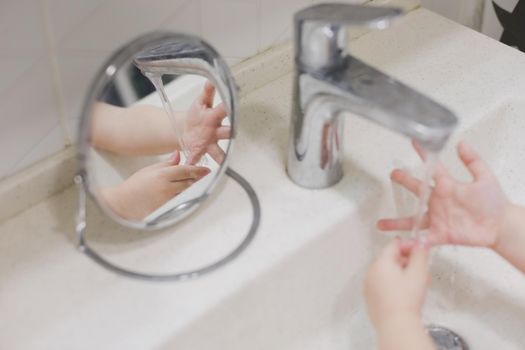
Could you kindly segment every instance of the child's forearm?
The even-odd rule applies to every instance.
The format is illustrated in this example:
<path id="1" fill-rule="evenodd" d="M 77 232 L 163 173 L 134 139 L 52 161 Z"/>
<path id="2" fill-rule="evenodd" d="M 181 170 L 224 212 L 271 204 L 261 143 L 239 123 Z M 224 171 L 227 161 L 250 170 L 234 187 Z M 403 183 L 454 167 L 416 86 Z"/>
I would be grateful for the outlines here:
<path id="1" fill-rule="evenodd" d="M 424 328 L 417 316 L 409 316 L 399 315 L 388 320 L 378 327 L 378 350 L 435 350 L 435 347 L 430 337 Z"/>
<path id="2" fill-rule="evenodd" d="M 503 221 L 494 250 L 521 271 L 525 273 L 525 208 L 515 205 L 509 205 L 505 215 Z"/>
<path id="3" fill-rule="evenodd" d="M 128 108 L 123 108 L 100 103 L 95 108 L 93 120 L 92 142 L 94 146 L 114 153 L 128 155 L 153 155 L 171 152 L 176 149 L 180 149 L 173 127 L 164 110 L 153 106 L 136 106 Z"/>

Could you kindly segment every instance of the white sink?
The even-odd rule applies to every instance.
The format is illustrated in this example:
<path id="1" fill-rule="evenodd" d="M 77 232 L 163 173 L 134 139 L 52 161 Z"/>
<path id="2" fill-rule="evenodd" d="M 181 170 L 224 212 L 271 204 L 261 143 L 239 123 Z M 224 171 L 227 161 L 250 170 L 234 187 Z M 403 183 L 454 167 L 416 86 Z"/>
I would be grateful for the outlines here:
<path id="1" fill-rule="evenodd" d="M 433 279 L 423 313 L 424 324 L 434 324 L 446 327 L 461 335 L 472 349 L 503 349 L 508 350 L 525 348 L 525 276 L 492 251 L 485 249 L 446 246 L 434 249 L 431 260 L 431 271 Z M 525 172 L 525 139 L 522 135 L 525 131 L 525 100 L 510 100 L 455 135 L 442 155 L 442 161 L 453 175 L 464 181 L 470 181 L 471 177 L 457 158 L 455 146 L 459 140 L 465 140 L 476 149 L 493 170 L 505 191 L 514 203 L 525 205 L 525 182 L 522 177 Z M 351 349 L 373 348 L 375 336 L 368 321 L 362 299 L 350 324 L 355 339 L 350 339 Z M 415 166 L 412 172 L 417 173 L 422 171 Z"/>
<path id="2" fill-rule="evenodd" d="M 331 225 L 325 225 L 325 231 L 296 251 L 288 255 L 277 264 L 199 319 L 178 336 L 173 344 L 179 349 L 374 349 L 375 335 L 367 316 L 362 290 L 362 282 L 368 264 L 387 238 L 373 230 L 375 220 L 382 215 L 395 215 L 395 206 L 388 174 L 395 164 L 401 160 L 407 167 L 415 167 L 419 162 L 406 139 L 354 116 L 348 120 L 346 134 L 346 175 L 336 187 L 320 191 L 296 190 L 315 202 L 317 196 L 340 198 L 333 202 L 331 207 L 313 205 L 312 212 L 323 211 L 323 215 L 338 217 L 330 219 Z M 459 333 L 473 349 L 524 349 L 525 342 L 525 277 L 491 251 L 461 247 L 441 247 L 434 250 L 431 261 L 432 282 L 423 313 L 424 324 L 435 324 L 447 327 Z M 525 127 L 525 118 L 519 118 L 519 112 L 525 113 L 525 102 L 511 101 L 454 136 L 442 157 L 453 173 L 464 178 L 469 177 L 455 156 L 455 145 L 459 139 L 467 139 L 491 165 L 514 200 L 525 204 L 525 188 L 520 176 L 525 170 L 525 141 L 521 135 Z M 345 206 L 345 201 L 359 207 L 350 215 L 338 216 L 333 213 Z M 315 225 L 311 213 L 304 213 L 301 219 L 303 226 Z M 372 135 L 376 142 L 374 156 L 369 158 L 369 143 Z M 391 149 L 395 149 L 398 159 L 393 161 Z"/>

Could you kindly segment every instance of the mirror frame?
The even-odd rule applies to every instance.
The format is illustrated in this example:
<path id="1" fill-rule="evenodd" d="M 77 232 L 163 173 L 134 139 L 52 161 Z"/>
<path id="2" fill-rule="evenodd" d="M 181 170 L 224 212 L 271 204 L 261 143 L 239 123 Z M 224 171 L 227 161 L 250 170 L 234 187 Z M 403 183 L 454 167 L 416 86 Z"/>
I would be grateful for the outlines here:
<path id="1" fill-rule="evenodd" d="M 81 179 L 83 189 L 96 204 L 98 208 L 118 224 L 132 229 L 143 230 L 159 230 L 173 225 L 187 217 L 197 209 L 209 196 L 228 168 L 228 162 L 233 146 L 236 133 L 237 96 L 238 90 L 229 67 L 213 47 L 198 37 L 186 34 L 158 31 L 143 35 L 132 40 L 117 50 L 102 66 L 93 79 L 83 104 L 77 136 L 77 153 L 78 175 Z M 165 220 L 148 223 L 127 220 L 120 217 L 112 211 L 99 200 L 94 192 L 91 184 L 92 174 L 89 168 L 90 159 L 89 154 L 90 148 L 91 116 L 94 104 L 99 98 L 121 67 L 133 61 L 133 56 L 145 49 L 173 40 L 191 41 L 198 42 L 212 59 L 216 70 L 215 74 L 203 65 L 194 70 L 186 66 L 166 73 L 167 74 L 175 74 L 182 72 L 203 76 L 209 80 L 217 87 L 217 91 L 228 109 L 231 128 L 231 135 L 224 160 L 216 174 L 214 179 L 202 195 L 189 201 L 184 202 L 169 211 L 174 216 Z"/>
<path id="2" fill-rule="evenodd" d="M 237 258 L 250 244 L 255 237 L 261 220 L 261 209 L 259 200 L 253 188 L 244 178 L 227 165 L 236 132 L 236 124 L 234 120 L 237 109 L 237 98 L 238 88 L 228 67 L 218 53 L 209 45 L 197 37 L 187 35 L 164 32 L 154 32 L 142 36 L 130 42 L 118 50 L 104 65 L 95 77 L 91 85 L 83 106 L 80 123 L 78 130 L 77 148 L 78 172 L 74 179 L 78 189 L 78 206 L 75 229 L 76 237 L 76 245 L 78 250 L 106 269 L 123 276 L 148 281 L 183 281 L 199 277 L 214 271 Z M 89 160 L 88 152 L 90 145 L 89 140 L 91 125 L 89 125 L 92 106 L 99 96 L 102 90 L 111 80 L 123 63 L 127 63 L 132 55 L 140 50 L 158 43 L 174 39 L 187 39 L 198 40 L 211 54 L 219 69 L 219 78 L 223 78 L 229 93 L 227 97 L 229 103 L 232 133 L 224 161 L 216 175 L 217 179 L 208 187 L 206 192 L 187 208 L 182 214 L 153 227 L 135 224 L 120 218 L 102 205 L 93 192 L 89 182 L 88 164 Z M 86 216 L 86 209 L 87 197 L 91 198 L 102 211 L 118 223 L 126 227 L 145 230 L 159 229 L 171 226 L 185 218 L 199 206 L 209 195 L 224 173 L 237 183 L 245 192 L 252 206 L 252 221 L 246 235 L 228 254 L 212 262 L 191 270 L 173 273 L 156 274 L 134 271 L 117 265 L 105 258 L 90 247 L 85 236 L 87 227 Z M 216 86 L 220 86 L 218 79 L 210 72 L 206 75 L 199 69 L 199 73 L 213 82 Z M 225 101 L 224 91 L 218 88 L 221 98 Z M 188 202 L 180 204 L 185 206 Z"/>

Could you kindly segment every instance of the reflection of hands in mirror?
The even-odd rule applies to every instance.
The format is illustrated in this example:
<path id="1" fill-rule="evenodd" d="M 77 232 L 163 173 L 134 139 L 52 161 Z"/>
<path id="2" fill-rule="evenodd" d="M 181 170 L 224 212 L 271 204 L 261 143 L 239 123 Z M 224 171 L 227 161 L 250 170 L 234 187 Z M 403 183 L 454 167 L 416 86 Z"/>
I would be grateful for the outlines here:
<path id="1" fill-rule="evenodd" d="M 179 165 L 180 159 L 180 154 L 176 151 L 170 160 L 161 162 L 151 165 L 139 170 L 119 185 L 115 187 L 107 187 L 99 190 L 99 194 L 102 200 L 109 206 L 111 210 L 124 219 L 133 220 L 141 220 L 168 201 L 211 172 L 209 168 L 190 165 Z"/>
<path id="2" fill-rule="evenodd" d="M 144 105 L 139 105 L 125 108 L 99 102 L 95 104 L 93 113 L 92 122 L 91 142 L 94 147 L 122 155 L 155 155 L 173 152 L 173 150 L 180 149 L 177 139 L 172 126 L 163 109 L 154 106 Z"/>
<path id="3" fill-rule="evenodd" d="M 213 102 L 215 94 L 215 87 L 208 81 L 205 85 L 201 94 L 192 104 L 187 113 L 183 135 L 183 142 L 188 151 L 188 155 L 187 164 L 196 164 L 206 152 L 219 164 L 223 162 L 225 155 L 224 151 L 218 146 L 218 141 L 222 139 L 230 139 L 231 135 L 231 126 L 222 126 L 222 120 L 226 117 L 227 113 L 223 102 L 213 108 Z"/>
<path id="4" fill-rule="evenodd" d="M 167 153 L 183 149 L 179 143 L 170 120 L 163 109 L 155 106 L 139 105 L 125 108 L 99 102 L 95 104 L 92 120 L 91 142 L 94 147 L 122 155 L 155 155 Z M 175 112 L 183 115 L 176 118 L 184 121 L 183 139 L 188 155 L 187 164 L 196 164 L 206 152 L 218 163 L 221 164 L 225 155 L 223 150 L 218 146 L 217 142 L 222 139 L 229 139 L 231 135 L 231 126 L 222 126 L 222 121 L 226 116 L 226 110 L 223 103 L 213 107 L 215 87 L 207 81 L 201 94 L 192 104 L 187 112 Z"/>

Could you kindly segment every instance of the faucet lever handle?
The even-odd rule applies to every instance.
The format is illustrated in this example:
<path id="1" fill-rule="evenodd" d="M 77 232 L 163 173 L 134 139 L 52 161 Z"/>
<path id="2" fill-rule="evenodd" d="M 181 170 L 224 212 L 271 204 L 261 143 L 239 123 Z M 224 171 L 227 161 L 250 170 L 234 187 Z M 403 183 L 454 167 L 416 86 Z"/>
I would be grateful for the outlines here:
<path id="1" fill-rule="evenodd" d="M 296 53 L 296 59 L 301 66 L 313 70 L 336 66 L 340 63 L 345 51 L 346 41 L 346 26 L 363 27 L 374 29 L 383 29 L 389 26 L 392 21 L 403 13 L 402 9 L 389 7 L 380 7 L 334 3 L 326 3 L 312 6 L 297 12 L 294 17 Z"/>

